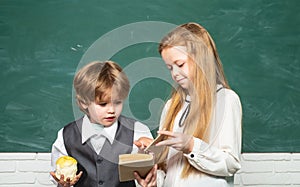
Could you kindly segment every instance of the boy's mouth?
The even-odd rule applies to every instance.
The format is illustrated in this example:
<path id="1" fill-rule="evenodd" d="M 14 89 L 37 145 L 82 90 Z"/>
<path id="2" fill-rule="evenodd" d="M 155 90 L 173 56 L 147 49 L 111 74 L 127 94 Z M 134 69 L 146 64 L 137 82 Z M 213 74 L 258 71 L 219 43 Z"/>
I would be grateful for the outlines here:
<path id="1" fill-rule="evenodd" d="M 105 119 L 109 121 L 113 121 L 116 117 L 114 116 L 110 116 L 112 117 L 106 117 Z"/>

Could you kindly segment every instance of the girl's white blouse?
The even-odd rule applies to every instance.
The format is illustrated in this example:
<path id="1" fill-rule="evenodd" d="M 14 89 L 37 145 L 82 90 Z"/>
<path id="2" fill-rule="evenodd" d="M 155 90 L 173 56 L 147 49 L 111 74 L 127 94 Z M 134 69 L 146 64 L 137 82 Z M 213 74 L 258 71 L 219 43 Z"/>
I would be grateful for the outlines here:
<path id="1" fill-rule="evenodd" d="M 163 186 L 168 187 L 177 186 L 175 187 L 185 186 L 194 187 L 198 186 L 213 187 L 226 187 L 233 186 L 233 176 L 241 167 L 240 163 L 241 143 L 241 130 L 242 110 L 240 100 L 237 94 L 232 90 L 224 88 L 217 92 L 216 105 L 211 123 L 209 143 L 205 142 L 200 139 L 194 137 L 194 146 L 192 152 L 188 154 L 184 154 L 170 147 L 167 162 L 167 171 Z M 183 167 L 182 157 L 187 157 L 189 163 L 199 171 L 199 173 L 190 175 L 185 180 L 180 177 Z M 179 120 L 187 104 L 186 102 L 175 118 L 174 127 L 173 131 L 179 132 L 183 132 L 183 127 L 179 127 Z M 162 113 L 160 123 L 160 128 L 162 128 L 162 122 L 164 121 L 165 115 L 169 108 L 170 104 L 170 99 L 166 104 Z M 159 175 L 158 180 L 162 178 Z"/>

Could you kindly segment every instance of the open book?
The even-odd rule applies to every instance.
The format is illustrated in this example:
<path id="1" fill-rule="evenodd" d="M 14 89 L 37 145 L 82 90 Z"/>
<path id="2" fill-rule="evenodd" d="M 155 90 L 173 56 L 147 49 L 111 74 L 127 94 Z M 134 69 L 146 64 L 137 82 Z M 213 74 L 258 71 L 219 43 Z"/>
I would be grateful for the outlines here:
<path id="1" fill-rule="evenodd" d="M 165 146 L 156 146 L 154 145 L 161 141 L 167 136 L 163 135 L 157 135 L 159 136 L 150 143 L 145 149 L 144 152 L 146 153 L 127 154 L 123 154 L 119 155 L 119 179 L 121 182 L 135 179 L 133 173 L 135 171 L 137 171 L 141 177 L 145 177 L 152 168 L 157 161 L 156 160 L 161 152 L 165 149 Z"/>

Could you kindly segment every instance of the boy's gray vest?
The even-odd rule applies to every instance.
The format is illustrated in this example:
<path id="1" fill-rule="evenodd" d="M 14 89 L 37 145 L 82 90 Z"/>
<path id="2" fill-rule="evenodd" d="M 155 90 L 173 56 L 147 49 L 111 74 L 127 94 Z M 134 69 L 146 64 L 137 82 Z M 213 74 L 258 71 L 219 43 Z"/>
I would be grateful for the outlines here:
<path id="1" fill-rule="evenodd" d="M 135 120 L 122 116 L 120 116 L 118 120 L 119 121 L 117 130 L 115 138 L 112 146 L 106 138 L 106 140 L 101 151 L 99 155 L 94 151 L 91 144 L 86 142 L 82 145 L 82 124 L 83 118 L 73 122 L 64 127 L 63 134 L 64 142 L 68 155 L 74 157 L 78 162 L 78 171 L 84 171 L 79 181 L 74 185 L 77 187 L 130 187 L 135 186 L 134 181 L 123 182 L 119 182 L 118 165 L 118 158 L 120 154 L 124 154 L 131 153 L 133 144 L 134 126 Z"/>

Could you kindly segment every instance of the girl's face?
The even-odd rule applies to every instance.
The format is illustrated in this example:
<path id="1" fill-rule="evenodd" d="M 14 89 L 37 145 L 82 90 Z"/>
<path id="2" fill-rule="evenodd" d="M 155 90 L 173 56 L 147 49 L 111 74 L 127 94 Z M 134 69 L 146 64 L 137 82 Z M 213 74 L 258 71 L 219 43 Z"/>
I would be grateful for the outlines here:
<path id="1" fill-rule="evenodd" d="M 179 84 L 182 88 L 187 90 L 189 87 L 190 82 L 191 84 L 191 76 L 189 75 L 190 63 L 189 57 L 184 49 L 184 47 L 174 46 L 176 47 L 171 47 L 163 49 L 161 54 L 164 61 L 168 69 L 170 70 L 172 78 L 175 82 Z"/>
<path id="2" fill-rule="evenodd" d="M 89 117 L 92 124 L 93 123 L 100 124 L 106 127 L 108 127 L 112 125 L 118 118 L 120 115 L 122 111 L 123 105 L 123 100 L 117 99 L 113 99 L 115 100 L 102 101 L 98 104 L 94 102 L 91 102 L 87 107 L 86 105 L 84 106 L 83 107 L 88 110 Z"/>

